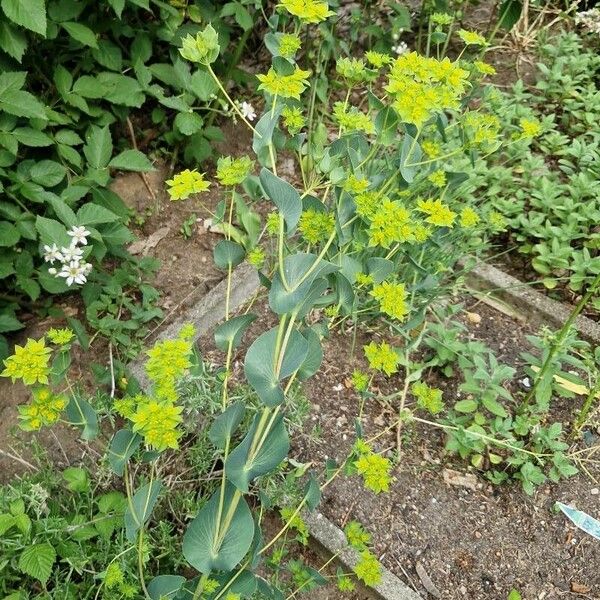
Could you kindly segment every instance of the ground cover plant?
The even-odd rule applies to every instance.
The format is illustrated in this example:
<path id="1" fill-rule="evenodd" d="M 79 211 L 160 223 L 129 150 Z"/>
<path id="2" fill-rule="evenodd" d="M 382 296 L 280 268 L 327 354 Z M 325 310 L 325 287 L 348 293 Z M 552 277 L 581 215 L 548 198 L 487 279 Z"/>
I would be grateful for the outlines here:
<path id="1" fill-rule="evenodd" d="M 61 421 L 80 429 L 81 438 L 95 444 L 103 458 L 92 474 L 81 466 L 3 490 L 0 505 L 6 555 L 1 582 L 10 600 L 21 598 L 24 580 L 35 597 L 178 598 L 194 599 L 291 598 L 329 582 L 319 570 L 285 554 L 290 535 L 305 543 L 308 534 L 301 511 L 315 509 L 322 493 L 337 477 L 358 475 L 374 495 L 390 488 L 392 461 L 364 431 L 360 413 L 356 417 L 356 439 L 345 459 L 318 472 L 289 458 L 290 435 L 303 426 L 307 405 L 299 385 L 320 370 L 325 340 L 333 328 L 355 336 L 358 326 L 368 328 L 372 339 L 362 348 L 370 369 L 353 373 L 352 384 L 366 403 L 378 394 L 373 378 L 403 375 L 399 391 L 379 400 L 393 404 L 396 416 L 385 426 L 399 435 L 411 421 L 447 431 L 449 448 L 479 468 L 487 467 L 494 483 L 517 478 L 529 494 L 547 476 L 556 479 L 574 474 L 559 426 L 545 422 L 556 389 L 565 394 L 563 363 L 589 373 L 589 384 L 598 371 L 591 348 L 572 341 L 572 321 L 594 297 L 600 280 L 592 282 L 563 329 L 537 342 L 542 352 L 531 358 L 531 391 L 514 399 L 504 384 L 515 374 L 483 346 L 465 346 L 451 321 L 453 312 L 444 301 L 459 283 L 458 259 L 487 252 L 491 239 L 505 228 L 505 220 L 490 202 L 468 194 L 472 172 L 505 146 L 527 147 L 540 124 L 531 118 L 504 126 L 493 112 L 493 93 L 484 82 L 494 69 L 482 59 L 488 41 L 475 31 L 458 30 L 459 57 L 451 61 L 444 53 L 448 17 L 434 12 L 424 53 L 367 50 L 334 59 L 327 43 L 333 11 L 323 0 L 281 0 L 270 17 L 265 44 L 273 59 L 255 81 L 262 102 L 232 99 L 214 68 L 222 49 L 219 34 L 210 23 L 181 37 L 179 50 L 184 71 L 219 86 L 239 126 L 252 130 L 252 157 L 223 156 L 217 161 L 215 177 L 224 193 L 212 223 L 224 236 L 214 249 L 214 263 L 226 274 L 225 320 L 213 333 L 224 363 L 209 366 L 194 348 L 195 328 L 184 325 L 177 338 L 159 341 L 146 354 L 144 388 L 127 373 L 112 372 L 109 388 L 92 396 L 69 377 L 70 354 L 76 338 L 70 329 L 53 329 L 40 339 L 29 339 L 5 360 L 2 375 L 31 387 L 31 401 L 19 408 L 21 428 L 33 432 Z M 234 358 L 256 316 L 251 307 L 237 315 L 230 310 L 232 270 L 246 259 L 258 269 L 275 326 L 244 342 L 243 382 L 233 380 Z M 366 530 L 352 522 L 345 532 L 362 557 L 352 573 L 339 572 L 330 578 L 342 593 L 353 590 L 357 579 L 372 587 L 382 576 Z M 165 182 L 172 202 L 194 202 L 212 185 L 201 169 L 184 169 Z M 467 399 L 445 408 L 442 391 L 428 384 L 430 370 L 460 368 Z M 179 489 L 172 477 L 184 462 L 192 473 L 191 485 Z M 272 535 L 266 529 L 267 512 L 277 510 L 284 524 Z M 578 416 L 584 424 L 594 409 L 596 387 Z M 280 167 L 282 159 L 291 159 L 298 169 L 287 181 Z M 89 230 L 75 230 L 73 248 L 85 247 Z M 274 210 L 262 218 L 256 201 L 267 200 Z M 50 500 L 49 493 L 62 487 L 74 493 Z"/>
<path id="2" fill-rule="evenodd" d="M 539 133 L 529 147 L 514 145 L 508 147 L 500 161 L 473 178 L 472 185 L 476 195 L 484 194 L 507 219 L 509 228 L 508 244 L 516 246 L 548 289 L 565 289 L 567 300 L 577 298 L 600 272 L 597 225 L 600 215 L 599 195 L 600 175 L 599 134 L 597 124 L 600 97 L 597 82 L 600 63 L 597 48 L 591 36 L 565 32 L 541 44 L 538 77 L 533 87 L 518 81 L 508 93 L 497 93 L 493 102 L 500 119 L 506 123 L 532 118 L 539 122 Z M 597 299 L 591 302 L 597 308 Z"/>
<path id="3" fill-rule="evenodd" d="M 129 226 L 130 211 L 108 187 L 115 170 L 150 171 L 153 163 L 138 147 L 158 154 L 167 147 L 184 161 L 202 161 L 211 155 L 211 142 L 222 137 L 219 128 L 207 122 L 215 110 L 219 112 L 218 85 L 205 73 L 193 74 L 176 50 L 181 37 L 200 28 L 200 21 L 210 19 L 218 31 L 223 48 L 233 50 L 215 66 L 227 82 L 248 39 L 256 14 L 260 15 L 261 1 L 176 3 L 118 0 L 111 2 L 22 0 L 5 0 L 0 13 L 0 189 L 4 195 L 0 204 L 0 275 L 4 289 L 0 301 L 0 355 L 7 356 L 5 333 L 23 328 L 22 314 L 43 313 L 50 306 L 49 296 L 82 287 L 84 301 L 93 315 L 88 324 L 99 329 L 114 343 L 125 347 L 132 344 L 134 330 L 144 337 L 144 325 L 159 314 L 152 291 L 139 300 L 139 285 L 150 291 L 148 283 L 156 266 L 149 259 L 140 262 L 125 253 L 123 246 L 134 239 Z M 136 309 L 111 310 L 123 288 Z M 120 261 L 121 273 L 111 277 L 111 265 Z M 108 322 L 118 314 L 125 326 Z M 99 328 L 99 311 L 104 318 Z"/>

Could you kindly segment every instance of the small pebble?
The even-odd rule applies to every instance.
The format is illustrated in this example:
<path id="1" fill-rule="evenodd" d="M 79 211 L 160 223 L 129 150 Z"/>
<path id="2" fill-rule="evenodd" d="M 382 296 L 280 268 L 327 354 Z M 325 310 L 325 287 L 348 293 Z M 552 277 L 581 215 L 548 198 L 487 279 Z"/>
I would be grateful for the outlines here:
<path id="1" fill-rule="evenodd" d="M 590 493 L 593 495 L 598 495 L 600 492 L 600 488 L 595 487 L 597 488 L 591 488 Z"/>

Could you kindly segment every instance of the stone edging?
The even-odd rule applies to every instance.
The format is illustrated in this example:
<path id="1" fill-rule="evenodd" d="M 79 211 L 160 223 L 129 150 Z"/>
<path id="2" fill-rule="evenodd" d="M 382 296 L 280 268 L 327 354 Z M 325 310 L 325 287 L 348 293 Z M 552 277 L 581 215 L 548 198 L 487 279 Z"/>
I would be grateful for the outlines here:
<path id="1" fill-rule="evenodd" d="M 533 289 L 531 285 L 525 284 L 514 277 L 487 263 L 480 263 L 466 273 L 465 277 L 468 287 L 500 299 L 523 314 L 527 320 L 537 326 L 546 325 L 561 327 L 568 318 L 572 308 L 545 295 Z M 600 345 L 600 324 L 584 316 L 580 316 L 574 321 L 581 338 L 595 345 Z"/>
<path id="2" fill-rule="evenodd" d="M 162 329 L 157 339 L 166 339 L 175 337 L 183 324 L 192 323 L 196 328 L 196 340 L 209 331 L 224 317 L 224 305 L 227 286 L 227 281 L 223 280 L 208 292 L 198 303 L 186 310 Z M 318 511 L 305 514 L 305 520 L 308 525 L 311 541 L 316 550 L 326 551 L 330 556 L 338 554 L 337 559 L 342 566 L 351 571 L 359 559 L 358 553 L 348 545 L 344 533 Z M 232 274 L 230 300 L 230 310 L 233 312 L 251 298 L 260 286 L 256 269 L 244 263 L 236 268 Z M 364 588 L 365 592 L 375 600 L 422 600 L 421 596 L 412 591 L 398 578 L 386 569 L 383 569 L 381 583 L 374 588 Z M 130 364 L 129 369 L 138 380 L 143 388 L 149 384 L 143 369 L 144 356 L 141 355 Z"/>

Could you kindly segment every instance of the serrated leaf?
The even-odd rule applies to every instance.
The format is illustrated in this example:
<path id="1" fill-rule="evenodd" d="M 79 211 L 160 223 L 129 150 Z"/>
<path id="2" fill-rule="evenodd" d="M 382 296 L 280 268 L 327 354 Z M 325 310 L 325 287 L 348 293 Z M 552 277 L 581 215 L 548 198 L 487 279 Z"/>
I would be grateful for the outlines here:
<path id="1" fill-rule="evenodd" d="M 111 135 L 108 126 L 102 127 L 91 126 L 88 130 L 86 137 L 86 143 L 83 149 L 84 154 L 91 167 L 98 169 L 105 168 L 109 163 L 112 153 L 113 147 Z"/>
<path id="2" fill-rule="evenodd" d="M 463 413 L 471 413 L 478 409 L 478 403 L 474 400 L 462 400 L 455 403 L 454 408 L 457 411 Z"/>
<path id="3" fill-rule="evenodd" d="M 162 484 L 158 479 L 150 483 L 143 486 L 133 495 L 132 501 L 125 514 L 126 537 L 130 542 L 134 542 L 139 530 L 149 519 L 156 503 L 160 492 L 162 488 Z"/>
<path id="4" fill-rule="evenodd" d="M 134 149 L 130 149 L 122 152 L 113 158 L 109 163 L 109 167 L 122 170 L 141 172 L 145 172 L 154 170 L 154 167 L 146 155 L 139 151 Z"/>
<path id="5" fill-rule="evenodd" d="M 228 483 L 225 488 L 223 509 L 219 523 L 219 508 L 221 491 L 217 490 L 190 524 L 185 532 L 183 540 L 183 553 L 188 563 L 200 572 L 206 574 L 216 571 L 231 571 L 243 558 L 251 546 L 254 535 L 254 520 L 245 499 L 235 490 L 234 486 Z M 224 520 L 228 514 L 232 515 L 227 528 Z M 217 526 L 221 532 L 217 536 Z"/>
<path id="6" fill-rule="evenodd" d="M 9 55 L 20 63 L 27 47 L 27 39 L 23 33 L 23 32 L 4 21 L 0 21 L 0 47 Z"/>
<path id="7" fill-rule="evenodd" d="M 77 467 L 69 467 L 63 471 L 62 475 L 67 484 L 68 489 L 75 492 L 83 493 L 88 491 L 90 487 L 90 482 L 89 473 L 85 469 Z"/>
<path id="8" fill-rule="evenodd" d="M 83 205 L 77 212 L 77 219 L 81 225 L 94 225 L 98 224 L 111 223 L 119 220 L 118 216 L 102 206 L 92 202 Z"/>
<path id="9" fill-rule="evenodd" d="M 13 22 L 25 28 L 45 36 L 46 34 L 46 12 L 44 0 L 2 0 L 1 5 L 6 16 Z"/>
<path id="10" fill-rule="evenodd" d="M 30 93 L 22 90 L 5 90 L 0 96 L 0 109 L 12 115 L 17 116 L 31 118 L 37 118 L 46 120 L 46 115 L 44 105 L 38 101 L 36 97 Z"/>
<path id="11" fill-rule="evenodd" d="M 98 45 L 95 33 L 88 27 L 81 23 L 73 22 L 62 22 L 61 25 L 73 39 L 86 46 L 97 49 Z"/>
<path id="12" fill-rule="evenodd" d="M 30 546 L 23 551 L 19 559 L 18 567 L 20 571 L 45 584 L 49 580 L 56 557 L 56 553 L 53 547 L 47 543 L 42 543 Z"/>

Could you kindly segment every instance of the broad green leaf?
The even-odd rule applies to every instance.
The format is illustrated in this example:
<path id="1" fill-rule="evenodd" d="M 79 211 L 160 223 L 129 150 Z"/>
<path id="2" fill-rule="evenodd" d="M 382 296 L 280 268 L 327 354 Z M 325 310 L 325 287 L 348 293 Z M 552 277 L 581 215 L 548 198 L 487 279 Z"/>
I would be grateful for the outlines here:
<path id="1" fill-rule="evenodd" d="M 102 72 L 97 77 L 99 84 L 105 89 L 104 98 L 111 103 L 126 106 L 140 108 L 144 102 L 145 95 L 139 82 L 131 77 L 111 72 Z"/>
<path id="2" fill-rule="evenodd" d="M 150 517 L 158 498 L 162 485 L 158 479 L 151 483 L 144 485 L 134 494 L 131 504 L 125 513 L 126 538 L 131 542 L 135 541 L 138 531 L 147 522 Z"/>
<path id="3" fill-rule="evenodd" d="M 305 490 L 306 505 L 308 510 L 312 511 L 317 507 L 320 502 L 321 498 L 321 488 L 318 482 L 313 473 L 310 473 L 309 481 L 306 485 Z"/>
<path id="4" fill-rule="evenodd" d="M 25 146 L 34 147 L 44 147 L 52 145 L 53 141 L 50 136 L 43 132 L 29 127 L 22 127 L 18 128 L 15 128 L 12 132 L 18 141 Z"/>
<path id="5" fill-rule="evenodd" d="M 216 571 L 230 571 L 235 568 L 249 550 L 254 536 L 254 521 L 249 508 L 243 496 L 236 491 L 233 485 L 228 483 L 225 489 L 223 507 L 220 523 L 218 520 L 221 491 L 217 490 L 190 524 L 184 535 L 183 542 L 183 555 L 191 566 L 201 573 L 206 574 Z M 228 523 L 224 522 L 228 514 L 233 515 Z M 220 530 L 220 536 L 217 535 L 217 526 Z"/>
<path id="6" fill-rule="evenodd" d="M 89 202 L 80 207 L 80 208 L 77 212 L 77 219 L 81 225 L 91 225 L 115 222 L 119 220 L 119 217 L 104 207 L 92 202 Z"/>
<path id="7" fill-rule="evenodd" d="M 273 135 L 283 109 L 283 104 L 280 103 L 274 111 L 269 110 L 260 118 L 255 127 L 255 132 L 253 136 L 253 150 L 260 160 L 261 156 L 268 155 L 267 150 L 270 142 L 272 141 Z"/>
<path id="8" fill-rule="evenodd" d="M 263 168 L 260 174 L 260 182 L 268 198 L 276 205 L 284 219 L 287 226 L 288 236 L 294 232 L 302 212 L 302 201 L 298 192 L 292 185 L 275 175 L 267 169 Z"/>
<path id="9" fill-rule="evenodd" d="M 297 378 L 302 381 L 312 377 L 320 368 L 323 358 L 323 352 L 321 342 L 319 336 L 313 328 L 308 328 L 303 331 L 303 335 L 306 339 L 308 343 L 308 353 L 298 372 Z"/>
<path id="10" fill-rule="evenodd" d="M 111 441 L 107 454 L 109 464 L 112 470 L 119 476 L 123 476 L 124 468 L 127 462 L 140 446 L 142 440 L 141 436 L 128 429 L 121 429 L 115 433 Z"/>
<path id="11" fill-rule="evenodd" d="M 45 584 L 48 580 L 51 574 L 54 563 L 56 559 L 56 553 L 53 547 L 47 543 L 35 544 L 24 549 L 20 556 L 18 566 L 20 571 Z"/>
<path id="12" fill-rule="evenodd" d="M 373 280 L 373 283 L 378 284 L 385 280 L 390 274 L 394 273 L 395 267 L 394 263 L 390 260 L 378 257 L 373 257 L 366 260 L 367 274 L 371 276 Z"/>
<path id="13" fill-rule="evenodd" d="M 122 152 L 113 158 L 109 163 L 109 167 L 122 170 L 144 172 L 154 170 L 154 167 L 146 155 L 139 151 L 134 149 L 130 149 Z"/>
<path id="14" fill-rule="evenodd" d="M 521 16 L 523 6 L 521 0 L 504 0 L 502 3 L 498 12 L 498 22 L 499 26 L 507 30 L 511 30 L 519 20 Z"/>
<path id="15" fill-rule="evenodd" d="M 275 469 L 285 458 L 289 450 L 289 437 L 283 419 L 283 415 L 279 415 L 264 438 L 264 431 L 259 431 L 259 424 L 261 420 L 260 412 L 255 417 L 251 428 L 242 441 L 230 454 L 225 464 L 226 477 L 242 492 L 248 493 L 250 484 L 255 478 L 268 473 Z M 256 445 L 257 449 L 251 456 L 250 451 L 253 445 Z M 263 445 L 257 445 L 261 440 Z"/>
<path id="16" fill-rule="evenodd" d="M 220 240 L 214 248 L 214 261 L 217 267 L 224 269 L 232 268 L 240 264 L 244 260 L 245 254 L 244 248 L 239 244 L 230 240 Z"/>
<path id="17" fill-rule="evenodd" d="M 421 159 L 423 154 L 419 144 L 412 136 L 406 133 L 402 141 L 400 161 L 400 173 L 401 175 L 407 183 L 411 183 L 415 177 L 420 167 L 416 165 Z"/>
<path id="18" fill-rule="evenodd" d="M 44 106 L 37 100 L 35 96 L 28 92 L 21 90 L 6 90 L 0 94 L 0 109 L 12 115 L 30 118 L 37 118 L 46 120 L 46 114 Z"/>
<path id="19" fill-rule="evenodd" d="M 0 221 L 0 247 L 10 247 L 15 245 L 19 240 L 21 236 L 18 229 L 11 223 L 7 221 Z"/>
<path id="20" fill-rule="evenodd" d="M 504 407 L 496 400 L 492 398 L 486 397 L 485 394 L 482 398 L 482 403 L 485 408 L 493 414 L 500 417 L 505 418 L 509 415 L 508 414 Z"/>
<path id="21" fill-rule="evenodd" d="M 189 136 L 202 130 L 203 124 L 203 120 L 196 112 L 179 112 L 176 117 L 174 123 L 177 129 L 184 135 Z"/>
<path id="22" fill-rule="evenodd" d="M 209 431 L 209 440 L 218 448 L 222 448 L 226 446 L 227 441 L 240 424 L 245 414 L 245 404 L 241 401 L 237 401 L 229 406 L 223 413 L 216 417 Z"/>
<path id="23" fill-rule="evenodd" d="M 14 23 L 44 36 L 46 35 L 46 12 L 44 0 L 1 0 L 1 6 L 3 11 L 8 18 Z"/>
<path id="24" fill-rule="evenodd" d="M 279 382 L 291 375 L 300 368 L 306 358 L 309 349 L 308 342 L 297 330 L 293 330 L 289 339 L 279 373 L 277 373 L 276 341 L 279 328 L 274 328 L 260 335 L 252 344 L 246 354 L 244 368 L 248 382 L 257 393 L 263 403 L 269 406 L 276 406 L 284 401 L 284 394 Z"/>
<path id="25" fill-rule="evenodd" d="M 478 409 L 478 403 L 474 400 L 462 400 L 455 403 L 454 408 L 457 411 L 463 413 L 471 413 Z"/>
<path id="26" fill-rule="evenodd" d="M 66 415 L 71 425 L 83 428 L 81 438 L 88 441 L 94 439 L 98 433 L 98 421 L 96 412 L 90 404 L 81 398 L 72 395 L 66 410 Z"/>
<path id="27" fill-rule="evenodd" d="M 186 578 L 182 576 L 172 575 L 159 575 L 149 582 L 147 587 L 149 596 L 153 600 L 168 600 L 173 599 L 180 590 L 186 581 Z"/>
<path id="28" fill-rule="evenodd" d="M 108 164 L 112 155 L 113 147 L 110 131 L 108 126 L 102 127 L 91 126 L 86 135 L 86 143 L 83 149 L 84 154 L 91 167 L 98 169 L 105 168 Z"/>
<path id="29" fill-rule="evenodd" d="M 189 86 L 192 92 L 202 101 L 208 101 L 212 95 L 217 91 L 218 87 L 211 75 L 207 72 L 199 69 L 192 75 Z"/>
<path id="30" fill-rule="evenodd" d="M 507 600 L 522 600 L 522 597 L 518 590 L 517 590 L 513 588 L 510 592 L 507 598 Z"/>
<path id="31" fill-rule="evenodd" d="M 7 514 L 0 514 L 0 536 L 4 536 L 5 533 L 15 525 L 15 517 L 11 514 L 5 513 Z"/>
<path id="32" fill-rule="evenodd" d="M 2 312 L 0 315 L 0 333 L 3 333 L 15 331 L 22 329 L 24 326 L 14 315 L 7 312 Z"/>
<path id="33" fill-rule="evenodd" d="M 69 228 L 79 224 L 77 217 L 71 208 L 67 204 L 65 201 L 59 198 L 49 198 L 48 201 L 56 215 L 65 226 Z"/>
<path id="34" fill-rule="evenodd" d="M 116 14 L 120 20 L 121 16 L 123 10 L 125 6 L 125 0 L 107 0 L 109 5 L 112 7 Z"/>
<path id="35" fill-rule="evenodd" d="M 276 314 L 283 314 L 290 313 L 298 309 L 303 303 L 315 279 L 322 277 L 339 269 L 336 265 L 323 260 L 319 261 L 316 267 L 312 267 L 318 259 L 316 255 L 308 253 L 299 253 L 285 257 L 283 271 L 285 279 L 285 285 L 282 281 L 281 274 L 278 270 L 273 280 L 269 296 L 269 305 Z"/>
<path id="36" fill-rule="evenodd" d="M 55 243 L 59 246 L 69 246 L 71 238 L 67 234 L 67 230 L 63 224 L 56 220 L 43 217 L 38 215 L 36 218 L 35 226 L 40 236 L 41 240 L 44 244 L 51 245 Z"/>
<path id="37" fill-rule="evenodd" d="M 256 315 L 252 314 L 240 315 L 231 318 L 217 326 L 215 330 L 214 337 L 216 346 L 223 352 L 227 352 L 230 345 L 232 349 L 238 348 L 243 335 L 252 322 L 256 319 Z"/>
<path id="38" fill-rule="evenodd" d="M 67 487 L 72 491 L 82 493 L 87 492 L 90 488 L 90 480 L 88 471 L 82 468 L 74 467 L 69 467 L 63 471 L 62 475 L 67 483 Z"/>
<path id="39" fill-rule="evenodd" d="M 67 173 L 67 169 L 60 163 L 50 160 L 40 160 L 35 163 L 31 169 L 30 174 L 31 178 L 34 182 L 47 188 L 56 186 L 64 179 Z"/>
<path id="40" fill-rule="evenodd" d="M 95 33 L 88 27 L 81 23 L 73 22 L 64 22 L 60 24 L 74 40 L 75 40 L 86 46 L 97 49 L 98 45 Z"/>
<path id="41" fill-rule="evenodd" d="M 4 21 L 0 21 L 0 47 L 9 55 L 20 63 L 27 47 L 27 39 L 21 30 L 17 29 L 10 24 Z"/>

